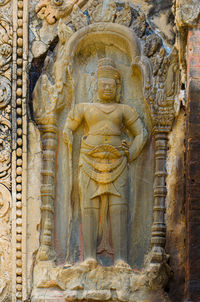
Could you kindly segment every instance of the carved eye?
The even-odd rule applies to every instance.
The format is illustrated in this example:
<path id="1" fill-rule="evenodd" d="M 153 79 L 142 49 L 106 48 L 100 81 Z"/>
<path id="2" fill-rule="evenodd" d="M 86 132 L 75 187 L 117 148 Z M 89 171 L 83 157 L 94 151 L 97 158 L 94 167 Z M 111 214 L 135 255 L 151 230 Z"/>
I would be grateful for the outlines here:
<path id="1" fill-rule="evenodd" d="M 63 4 L 63 0 L 54 0 L 54 4 L 58 6 L 62 5 Z"/>

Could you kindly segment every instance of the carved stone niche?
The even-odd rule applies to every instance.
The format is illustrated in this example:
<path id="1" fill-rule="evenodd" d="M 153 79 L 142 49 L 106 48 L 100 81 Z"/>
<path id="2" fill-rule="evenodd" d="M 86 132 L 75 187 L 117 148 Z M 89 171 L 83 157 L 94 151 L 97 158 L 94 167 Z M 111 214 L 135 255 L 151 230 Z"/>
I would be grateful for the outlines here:
<path id="1" fill-rule="evenodd" d="M 42 150 L 40 246 L 37 253 L 33 274 L 32 301 L 53 301 L 59 298 L 59 301 L 169 301 L 164 290 L 171 272 L 167 263 L 168 257 L 165 252 L 165 234 L 166 228 L 164 220 L 166 188 L 165 183 L 166 172 L 167 136 L 171 128 L 174 116 L 174 100 L 178 89 L 177 60 L 177 53 L 175 49 L 169 54 L 165 51 L 160 38 L 153 33 L 148 38 L 140 38 L 141 34 L 136 35 L 137 21 L 132 22 L 131 9 L 127 2 L 117 14 L 115 1 L 89 5 L 85 14 L 75 5 L 71 14 L 72 26 L 68 26 L 60 20 L 58 27 L 59 42 L 52 56 L 46 58 L 44 69 L 35 87 L 33 102 L 35 120 L 41 133 Z M 102 93 L 99 87 L 109 87 L 107 91 Z M 144 16 L 137 22 L 144 23 Z M 93 127 L 97 120 L 99 123 L 97 127 Z M 111 90 L 115 92 L 112 99 Z"/>

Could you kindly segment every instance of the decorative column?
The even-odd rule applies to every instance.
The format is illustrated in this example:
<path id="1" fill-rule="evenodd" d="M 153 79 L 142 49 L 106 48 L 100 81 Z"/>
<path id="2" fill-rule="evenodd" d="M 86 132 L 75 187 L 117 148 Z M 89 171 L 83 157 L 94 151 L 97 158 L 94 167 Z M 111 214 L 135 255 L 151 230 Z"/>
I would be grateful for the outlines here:
<path id="1" fill-rule="evenodd" d="M 168 144 L 168 130 L 160 132 L 157 128 L 154 135 L 155 143 L 155 168 L 154 191 L 154 209 L 153 207 L 154 215 L 154 220 L 152 228 L 152 237 L 151 239 L 153 254 L 152 262 L 159 263 L 163 262 L 163 250 L 164 252 L 166 237 L 165 239 L 166 232 L 165 217 L 165 209 L 166 187 L 166 163 Z"/>
<path id="2" fill-rule="evenodd" d="M 53 246 L 54 215 L 55 186 L 56 182 L 55 176 L 56 172 L 55 166 L 56 162 L 57 134 L 57 111 L 60 107 L 57 103 L 58 98 L 57 89 L 48 78 L 45 71 L 41 76 L 36 85 L 34 91 L 34 101 L 33 105 L 34 109 L 34 116 L 41 134 L 42 152 L 41 188 L 41 203 L 40 246 L 37 255 L 37 261 L 53 261 L 55 258 L 55 254 Z M 51 62 L 52 61 L 47 59 L 46 69 Z"/>
<path id="3" fill-rule="evenodd" d="M 152 246 L 151 261 L 151 265 L 166 263 L 167 257 L 165 250 L 166 235 L 165 214 L 165 201 L 167 192 L 166 185 L 166 178 L 167 174 L 166 167 L 168 144 L 168 135 L 171 130 L 175 114 L 174 103 L 179 87 L 178 53 L 175 47 L 168 57 L 164 56 L 165 52 L 162 48 L 157 59 L 160 65 L 160 70 L 157 68 L 155 58 L 153 67 L 156 72 L 153 82 L 153 86 L 150 93 L 149 100 L 151 106 L 151 110 L 153 126 L 153 133 L 155 145 L 155 166 L 154 189 L 154 194 L 153 221 L 151 242 Z"/>
<path id="4" fill-rule="evenodd" d="M 41 133 L 42 149 L 42 165 L 41 178 L 42 176 L 41 183 L 42 183 L 41 188 L 41 198 L 42 202 L 41 209 L 42 216 L 41 225 L 41 236 L 40 240 L 41 244 L 40 249 L 38 255 L 38 260 L 44 261 L 45 260 L 51 260 L 55 257 L 53 249 L 53 234 L 54 212 L 55 186 L 55 161 L 56 157 L 57 135 L 57 129 L 56 125 L 43 125 L 39 127 Z"/>

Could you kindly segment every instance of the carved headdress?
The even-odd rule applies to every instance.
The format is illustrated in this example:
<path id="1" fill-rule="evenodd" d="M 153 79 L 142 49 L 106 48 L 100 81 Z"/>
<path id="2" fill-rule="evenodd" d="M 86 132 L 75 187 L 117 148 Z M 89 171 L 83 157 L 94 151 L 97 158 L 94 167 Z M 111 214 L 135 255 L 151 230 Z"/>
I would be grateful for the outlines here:
<path id="1" fill-rule="evenodd" d="M 100 78 L 111 78 L 115 80 L 116 80 L 117 83 L 119 83 L 121 78 L 119 71 L 116 67 L 116 66 L 114 62 L 111 58 L 103 58 L 98 61 L 97 77 Z"/>

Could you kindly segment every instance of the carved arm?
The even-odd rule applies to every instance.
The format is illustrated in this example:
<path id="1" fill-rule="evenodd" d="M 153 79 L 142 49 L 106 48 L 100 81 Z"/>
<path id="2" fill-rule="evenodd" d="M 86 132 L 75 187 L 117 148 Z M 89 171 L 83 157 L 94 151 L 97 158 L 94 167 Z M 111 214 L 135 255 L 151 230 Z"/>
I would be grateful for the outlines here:
<path id="1" fill-rule="evenodd" d="M 147 140 L 148 134 L 148 133 L 141 119 L 139 117 L 135 122 L 128 127 L 130 131 L 135 137 L 129 149 L 129 161 L 132 161 L 136 159 L 142 150 Z"/>
<path id="2" fill-rule="evenodd" d="M 71 109 L 66 120 L 66 121 L 63 132 L 63 139 L 64 141 L 68 146 L 70 153 L 72 152 L 73 136 L 73 134 L 82 122 L 83 118 L 84 111 L 84 107 L 83 104 L 78 104 L 72 109 Z"/>

